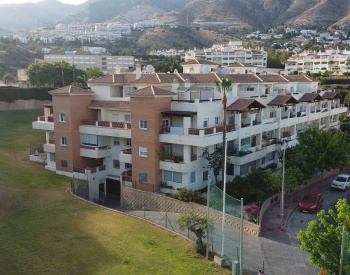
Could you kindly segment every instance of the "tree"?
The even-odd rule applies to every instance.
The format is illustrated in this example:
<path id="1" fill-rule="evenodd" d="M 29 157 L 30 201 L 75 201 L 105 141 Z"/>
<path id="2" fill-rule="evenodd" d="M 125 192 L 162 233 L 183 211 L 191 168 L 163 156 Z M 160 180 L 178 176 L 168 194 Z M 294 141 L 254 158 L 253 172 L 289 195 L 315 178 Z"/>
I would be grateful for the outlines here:
<path id="1" fill-rule="evenodd" d="M 10 79 L 11 81 L 11 75 L 8 73 L 7 73 L 3 75 L 2 79 L 5 83 L 6 85 Z"/>
<path id="2" fill-rule="evenodd" d="M 202 157 L 205 158 L 208 162 L 208 168 L 213 169 L 215 180 L 216 184 L 218 181 L 218 176 L 220 172 L 220 171 L 223 167 L 224 161 L 223 162 L 224 155 L 221 148 L 217 148 L 213 153 L 209 153 L 208 148 L 206 148 L 203 150 Z M 229 165 L 229 158 L 227 158 L 227 165 Z"/>
<path id="3" fill-rule="evenodd" d="M 310 255 L 309 262 L 318 268 L 323 270 L 327 270 L 327 274 L 339 274 L 339 267 L 341 247 L 342 229 L 344 227 L 347 233 L 350 233 L 350 207 L 347 203 L 347 199 L 339 199 L 336 205 L 336 212 L 332 209 L 328 210 L 328 215 L 323 209 L 317 214 L 318 222 L 315 220 L 311 221 L 308 226 L 307 231 L 301 230 L 297 237 L 300 242 L 301 240 L 301 250 L 308 252 Z M 336 226 L 330 223 L 331 218 L 335 221 Z M 350 266 L 346 266 L 342 268 L 350 268 Z"/>
<path id="4" fill-rule="evenodd" d="M 323 175 L 324 171 L 329 171 L 333 169 L 338 169 L 346 166 L 349 161 L 349 157 L 347 153 L 350 149 L 350 144 L 346 142 L 346 140 L 343 133 L 339 131 L 335 131 L 327 130 L 325 131 L 321 130 L 317 127 L 314 128 L 308 127 L 304 133 L 298 133 L 298 137 L 299 145 L 304 152 L 306 159 L 306 163 L 310 164 L 313 169 L 316 169 L 321 172 L 321 187 L 323 180 Z"/>
<path id="5" fill-rule="evenodd" d="M 217 91 L 223 94 L 222 100 L 223 110 L 223 143 L 222 154 L 225 155 L 226 149 L 226 109 L 227 99 L 226 94 L 230 89 L 233 83 L 234 83 L 234 79 L 228 79 L 224 77 L 221 81 L 221 84 L 219 81 L 215 80 L 214 81 Z M 225 162 L 222 163 L 223 171 L 227 170 L 225 168 Z"/>
<path id="6" fill-rule="evenodd" d="M 340 124 L 340 129 L 344 134 L 345 135 L 348 142 L 350 143 L 350 116 L 346 115 L 348 114 L 342 113 L 344 114 L 340 114 L 339 118 Z"/>
<path id="7" fill-rule="evenodd" d="M 205 248 L 205 246 L 203 242 L 203 239 L 205 236 L 207 225 L 207 219 L 208 218 L 197 215 L 192 211 L 187 212 L 189 213 L 182 214 L 179 218 L 177 222 L 181 230 L 185 230 L 185 227 L 196 235 L 196 251 L 202 254 L 204 254 Z"/>
<path id="8" fill-rule="evenodd" d="M 106 75 L 102 72 L 101 72 L 99 68 L 94 67 L 92 68 L 87 68 L 85 69 L 85 73 L 87 80 L 91 79 L 95 79 Z"/>

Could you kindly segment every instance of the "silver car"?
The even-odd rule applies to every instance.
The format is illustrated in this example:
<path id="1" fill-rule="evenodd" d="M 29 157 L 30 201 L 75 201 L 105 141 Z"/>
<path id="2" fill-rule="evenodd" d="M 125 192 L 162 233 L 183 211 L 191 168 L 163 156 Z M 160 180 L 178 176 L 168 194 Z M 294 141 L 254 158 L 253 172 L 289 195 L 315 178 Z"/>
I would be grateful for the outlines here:
<path id="1" fill-rule="evenodd" d="M 339 174 L 332 182 L 331 184 L 331 188 L 338 189 L 342 189 L 340 190 L 346 191 L 350 186 L 350 175 L 346 174 Z"/>

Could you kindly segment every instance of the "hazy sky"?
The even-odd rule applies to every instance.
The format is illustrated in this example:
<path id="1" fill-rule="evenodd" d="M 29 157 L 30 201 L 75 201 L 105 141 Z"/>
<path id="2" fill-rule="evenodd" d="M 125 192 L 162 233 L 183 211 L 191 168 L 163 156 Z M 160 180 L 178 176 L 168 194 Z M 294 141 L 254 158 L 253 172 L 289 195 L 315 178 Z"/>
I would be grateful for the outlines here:
<path id="1" fill-rule="evenodd" d="M 43 1 L 41 0 L 0 0 L 0 4 L 19 4 L 31 2 L 33 3 Z M 57 0 L 63 3 L 69 4 L 73 4 L 76 5 L 81 4 L 87 1 L 88 0 Z"/>

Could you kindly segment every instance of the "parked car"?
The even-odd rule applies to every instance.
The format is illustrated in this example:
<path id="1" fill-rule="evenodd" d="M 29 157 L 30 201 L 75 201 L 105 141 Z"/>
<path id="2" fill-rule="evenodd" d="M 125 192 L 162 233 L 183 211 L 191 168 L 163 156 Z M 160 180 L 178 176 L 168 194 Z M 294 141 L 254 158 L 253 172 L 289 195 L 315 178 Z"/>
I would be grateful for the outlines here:
<path id="1" fill-rule="evenodd" d="M 323 201 L 323 197 L 322 195 L 318 193 L 308 192 L 301 198 L 299 203 L 298 210 L 301 212 L 311 213 L 315 213 L 318 209 L 322 207 Z"/>
<path id="2" fill-rule="evenodd" d="M 344 191 L 346 191 L 350 186 L 350 175 L 346 174 L 340 174 L 332 181 L 331 186 L 331 188 L 336 189 L 340 189 Z"/>

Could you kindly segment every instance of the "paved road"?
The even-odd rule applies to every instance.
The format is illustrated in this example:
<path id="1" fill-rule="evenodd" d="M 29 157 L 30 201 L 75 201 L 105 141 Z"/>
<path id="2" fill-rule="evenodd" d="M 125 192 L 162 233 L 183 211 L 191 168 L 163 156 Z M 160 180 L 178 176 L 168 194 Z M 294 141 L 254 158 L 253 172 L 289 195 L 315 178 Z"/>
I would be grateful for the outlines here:
<path id="1" fill-rule="evenodd" d="M 292 235 L 296 237 L 300 230 L 307 230 L 308 224 L 310 221 L 318 219 L 316 214 L 311 214 L 300 212 L 296 209 L 295 209 L 288 219 L 287 226 L 287 232 Z M 322 192 L 321 192 L 324 198 L 324 202 L 322 208 L 318 212 L 322 209 L 327 211 L 335 205 L 337 201 L 341 198 L 348 197 L 348 203 L 350 199 L 350 189 L 345 192 L 340 190 L 333 190 L 330 188 Z"/>

